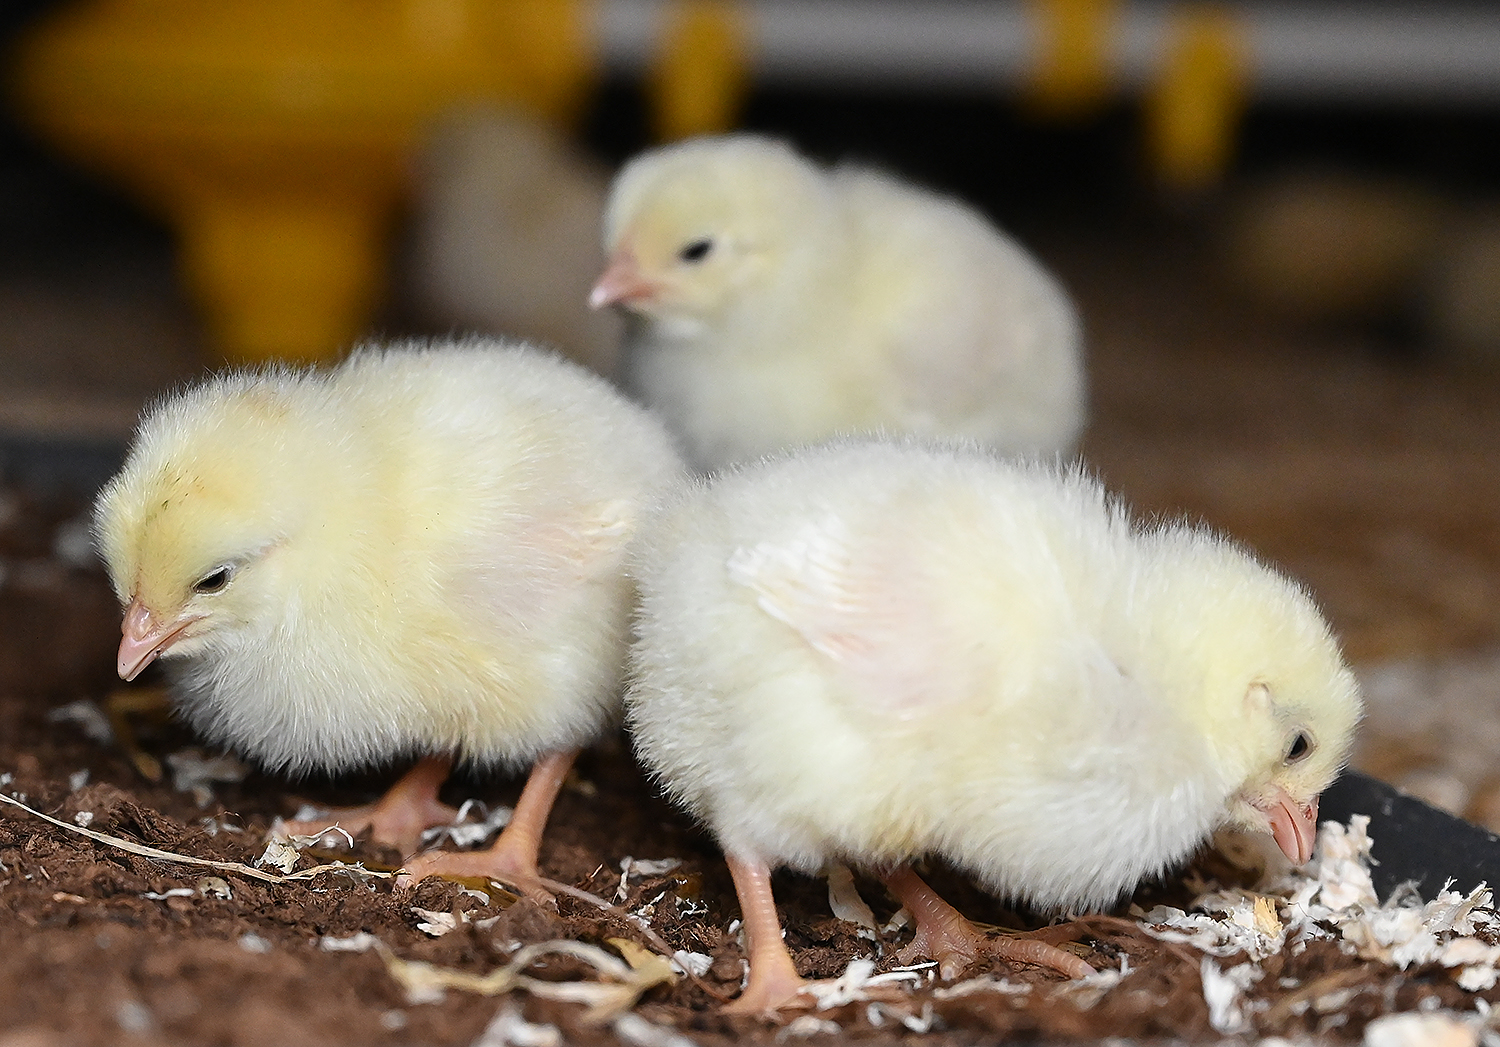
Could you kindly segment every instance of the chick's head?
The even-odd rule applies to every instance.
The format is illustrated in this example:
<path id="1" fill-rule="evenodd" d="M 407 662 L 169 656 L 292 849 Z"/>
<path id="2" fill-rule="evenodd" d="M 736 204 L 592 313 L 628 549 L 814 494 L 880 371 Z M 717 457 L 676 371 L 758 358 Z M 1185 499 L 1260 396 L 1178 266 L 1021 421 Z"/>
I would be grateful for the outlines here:
<path id="1" fill-rule="evenodd" d="M 829 217 L 827 180 L 821 172 L 782 143 L 746 134 L 689 141 L 646 154 L 632 161 L 615 180 L 605 216 L 604 245 L 609 260 L 589 299 L 593 308 L 616 305 L 658 321 L 692 324 L 710 322 L 748 289 L 784 267 L 798 247 L 817 241 L 817 226 Z"/>
<path id="2" fill-rule="evenodd" d="M 1316 836 L 1318 797 L 1346 764 L 1362 709 L 1358 686 L 1327 623 L 1308 594 L 1299 585 L 1257 562 L 1243 550 L 1205 536 L 1178 534 L 1174 540 L 1194 546 L 1161 594 L 1163 611 L 1152 618 L 1173 624 L 1159 646 L 1173 652 L 1174 668 L 1168 670 L 1183 717 L 1201 729 L 1228 792 L 1225 822 L 1230 827 L 1270 833 L 1289 859 L 1299 865 L 1310 859 Z"/>
<path id="3" fill-rule="evenodd" d="M 159 406 L 144 419 L 124 467 L 100 494 L 95 508 L 94 531 L 116 593 L 125 609 L 117 670 L 124 679 L 132 679 L 160 655 L 192 655 L 225 642 L 255 619 L 273 598 L 278 579 L 266 563 L 296 530 L 311 489 L 286 423 L 287 410 L 272 379 L 233 376 L 210 383 Z"/>

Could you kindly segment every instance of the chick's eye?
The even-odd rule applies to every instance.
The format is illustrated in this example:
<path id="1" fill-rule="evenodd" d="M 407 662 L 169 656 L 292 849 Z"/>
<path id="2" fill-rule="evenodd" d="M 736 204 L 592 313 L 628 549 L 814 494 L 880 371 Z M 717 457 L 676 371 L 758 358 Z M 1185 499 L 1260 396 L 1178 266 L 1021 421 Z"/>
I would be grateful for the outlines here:
<path id="1" fill-rule="evenodd" d="M 203 594 L 211 594 L 221 591 L 229 584 L 233 573 L 230 567 L 223 566 L 207 574 L 194 584 L 193 588 L 196 593 Z"/>
<path id="2" fill-rule="evenodd" d="M 1312 751 L 1312 743 L 1306 733 L 1299 732 L 1296 736 L 1288 750 L 1285 759 L 1287 763 L 1297 762 L 1306 757 Z"/>
<path id="3" fill-rule="evenodd" d="M 689 263 L 696 263 L 701 261 L 709 255 L 713 246 L 713 241 L 708 238 L 702 238 L 691 242 L 681 248 L 678 255 L 680 260 Z"/>

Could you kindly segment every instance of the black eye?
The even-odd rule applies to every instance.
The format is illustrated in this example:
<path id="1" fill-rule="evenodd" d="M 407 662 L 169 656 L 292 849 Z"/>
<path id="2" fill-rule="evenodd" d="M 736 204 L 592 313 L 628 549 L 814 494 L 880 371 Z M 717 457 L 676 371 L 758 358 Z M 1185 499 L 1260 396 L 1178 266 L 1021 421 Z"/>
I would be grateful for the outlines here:
<path id="1" fill-rule="evenodd" d="M 226 565 L 218 568 L 206 575 L 193 585 L 194 591 L 200 594 L 209 594 L 216 593 L 222 590 L 229 584 L 233 573 L 231 567 Z"/>
<path id="2" fill-rule="evenodd" d="M 701 261 L 709 255 L 713 246 L 713 241 L 707 237 L 690 242 L 680 249 L 678 257 L 682 262 L 695 263 Z"/>
<path id="3" fill-rule="evenodd" d="M 1297 762 L 1307 756 L 1312 750 L 1312 742 L 1305 733 L 1299 733 L 1295 738 L 1288 751 L 1285 759 L 1287 763 Z"/>

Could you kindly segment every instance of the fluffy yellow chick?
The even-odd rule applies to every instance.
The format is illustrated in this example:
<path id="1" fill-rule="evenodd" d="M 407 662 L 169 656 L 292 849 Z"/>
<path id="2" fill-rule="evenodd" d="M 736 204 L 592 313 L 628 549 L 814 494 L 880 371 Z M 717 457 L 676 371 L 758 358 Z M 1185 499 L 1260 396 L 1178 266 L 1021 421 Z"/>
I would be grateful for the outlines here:
<path id="1" fill-rule="evenodd" d="M 332 371 L 274 369 L 225 373 L 156 406 L 143 420 L 125 465 L 99 496 L 94 528 L 124 613 L 118 671 L 129 680 L 159 656 L 168 667 L 181 712 L 207 738 L 245 753 L 270 770 L 334 771 L 416 756 L 419 764 L 379 804 L 338 815 L 338 824 L 414 852 L 422 829 L 452 816 L 436 799 L 451 760 L 534 768 L 510 826 L 487 853 L 425 855 L 407 864 L 410 874 L 486 874 L 520 883 L 535 875 L 540 832 L 574 753 L 616 716 L 634 589 L 624 571 L 624 551 L 647 504 L 683 468 L 661 424 L 580 367 L 524 346 L 477 339 L 460 343 L 366 348 Z"/>
<path id="2" fill-rule="evenodd" d="M 689 458 L 706 470 L 843 433 L 877 430 L 930 436 L 971 438 L 1000 452 L 1046 456 L 1072 449 L 1084 422 L 1085 396 L 1079 325 L 1067 295 L 1033 257 L 974 210 L 958 202 L 859 167 L 819 168 L 781 143 L 749 134 L 687 141 L 642 155 L 626 166 L 613 184 L 603 232 L 609 260 L 590 297 L 594 306 L 616 305 L 628 312 L 620 377 L 627 390 L 663 414 L 684 440 Z"/>
<path id="3" fill-rule="evenodd" d="M 768 876 L 776 865 L 812 872 L 840 860 L 872 869 L 917 918 L 917 937 L 906 955 L 936 957 L 950 977 L 984 950 L 1082 975 L 1083 961 L 1042 943 L 985 939 L 918 878 L 907 863 L 926 854 L 946 859 L 1000 895 L 1046 910 L 1083 910 L 1112 904 L 1141 880 L 1184 860 L 1220 825 L 1265 831 L 1299 865 L 1312 854 L 1318 797 L 1345 761 L 1361 708 L 1357 688 L 1324 621 L 1305 591 L 1220 537 L 1181 524 L 1138 527 L 1087 476 L 999 460 L 980 450 L 845 442 L 770 461 L 691 486 L 642 529 L 637 570 L 641 593 L 626 714 L 641 757 L 672 797 L 713 829 L 731 866 L 749 937 L 751 979 L 736 1008 L 756 1012 L 786 1002 L 803 985 L 782 943 Z"/>

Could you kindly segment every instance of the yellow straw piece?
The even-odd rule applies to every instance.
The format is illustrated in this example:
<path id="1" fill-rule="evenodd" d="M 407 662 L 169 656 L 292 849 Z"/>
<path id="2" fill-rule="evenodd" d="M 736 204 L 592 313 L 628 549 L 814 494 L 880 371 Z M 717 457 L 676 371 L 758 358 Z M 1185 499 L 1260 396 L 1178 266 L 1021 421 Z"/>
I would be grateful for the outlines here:
<path id="1" fill-rule="evenodd" d="M 749 85 L 749 25 L 741 5 L 731 0 L 679 0 L 668 8 L 659 54 L 648 85 L 656 137 L 664 142 L 694 135 L 720 133 L 735 126 Z"/>
<path id="2" fill-rule="evenodd" d="M 1231 162 L 1236 131 L 1244 108 L 1249 57 L 1242 24 L 1231 12 L 1217 7 L 1201 6 L 1176 12 L 1169 32 L 1166 56 L 1159 77 L 1144 101 L 1148 155 L 1159 179 L 1167 190 L 1190 195 L 1204 191 L 1219 183 Z"/>

